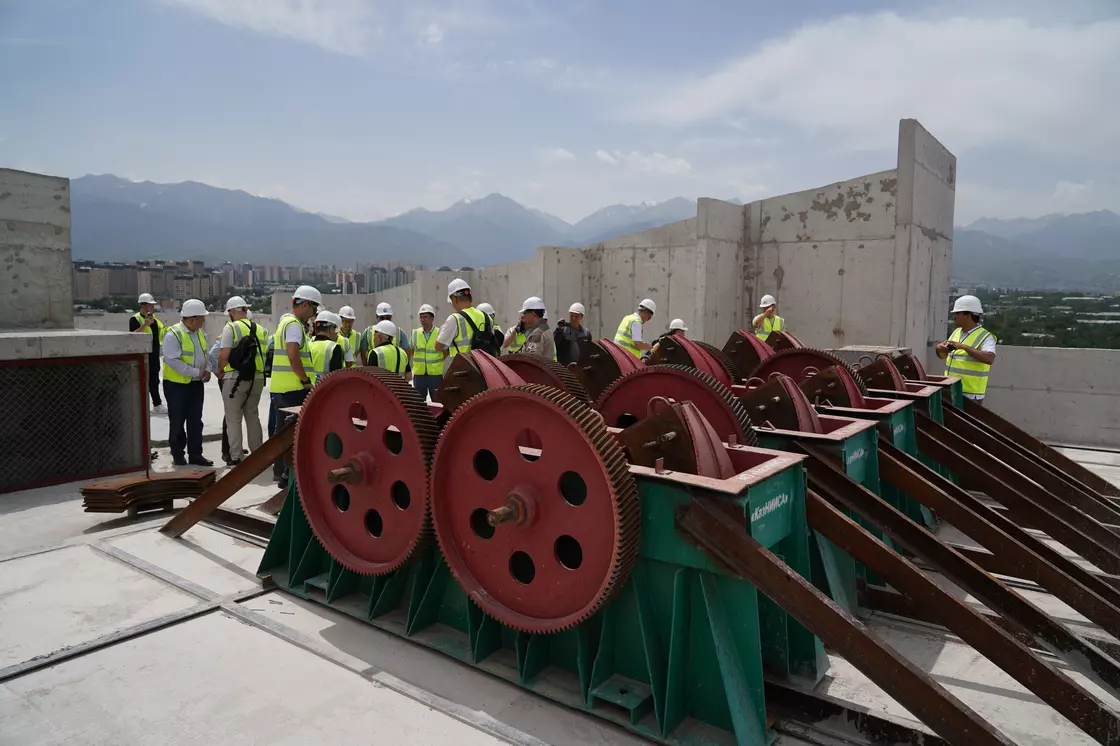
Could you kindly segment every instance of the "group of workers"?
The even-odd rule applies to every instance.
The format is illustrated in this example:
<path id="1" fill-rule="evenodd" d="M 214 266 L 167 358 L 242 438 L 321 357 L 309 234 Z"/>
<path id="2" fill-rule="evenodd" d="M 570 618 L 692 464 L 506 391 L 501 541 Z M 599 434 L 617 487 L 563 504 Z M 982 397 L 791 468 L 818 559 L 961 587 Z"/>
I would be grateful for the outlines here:
<path id="1" fill-rule="evenodd" d="M 202 452 L 202 417 L 205 383 L 216 376 L 224 399 L 223 457 L 227 464 L 236 464 L 264 441 L 257 409 L 266 378 L 270 378 L 271 407 L 268 431 L 270 436 L 291 416 L 283 410 L 301 405 L 317 379 L 331 372 L 358 364 L 383 368 L 411 381 L 420 396 L 434 399 L 450 359 L 467 350 L 532 354 L 568 365 L 580 359 L 581 346 L 592 339 L 583 322 L 586 308 L 577 301 L 550 334 L 545 303 L 539 296 L 528 297 L 521 306 L 519 323 L 503 333 L 495 323 L 495 311 L 489 303 L 476 304 L 468 282 L 456 277 L 447 288 L 452 312 L 436 330 L 434 307 L 423 303 L 416 314 L 420 325 L 409 334 L 395 324 L 393 308 L 386 302 L 376 306 L 376 321 L 360 333 L 354 327 L 355 309 L 344 305 L 337 314 L 324 308 L 320 290 L 303 285 L 293 293 L 290 310 L 281 317 L 274 334 L 252 320 L 248 302 L 235 295 L 224 304 L 228 320 L 212 348 L 208 348 L 204 326 L 208 311 L 199 299 L 183 302 L 180 322 L 169 327 L 155 316 L 156 302 L 149 293 L 138 296 L 140 310 L 130 320 L 130 331 L 149 334 L 152 339 L 148 380 L 153 409 L 168 413 L 170 448 L 175 465 L 213 466 Z M 934 347 L 939 358 L 946 360 L 945 375 L 961 376 L 965 397 L 983 402 L 989 371 L 996 354 L 996 338 L 979 324 L 982 307 L 976 296 L 965 295 L 957 300 L 951 312 L 957 327 L 950 337 Z M 649 342 L 643 330 L 656 313 L 656 302 L 647 298 L 619 322 L 613 341 L 637 357 L 650 357 L 662 338 L 688 332 L 683 319 L 672 319 L 665 334 Z M 756 337 L 765 341 L 771 333 L 786 328 L 773 295 L 764 295 L 752 324 Z M 287 469 L 281 459 L 273 466 L 277 483 L 285 486 Z M 162 366 L 162 393 L 158 383 Z"/>

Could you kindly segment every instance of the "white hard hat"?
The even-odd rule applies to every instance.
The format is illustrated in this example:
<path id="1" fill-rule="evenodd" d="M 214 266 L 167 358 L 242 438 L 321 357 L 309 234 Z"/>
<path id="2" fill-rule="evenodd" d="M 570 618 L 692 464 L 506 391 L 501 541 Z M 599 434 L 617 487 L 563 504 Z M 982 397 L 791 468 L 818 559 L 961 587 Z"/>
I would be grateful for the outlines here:
<path id="1" fill-rule="evenodd" d="M 491 304 L 483 302 L 477 306 L 478 310 L 490 316 L 494 316 L 495 312 Z"/>
<path id="2" fill-rule="evenodd" d="M 466 281 L 460 278 L 456 278 L 448 284 L 448 296 L 450 297 L 458 293 L 465 291 L 470 291 L 470 286 Z"/>
<path id="3" fill-rule="evenodd" d="M 233 296 L 226 301 L 225 308 L 227 312 L 234 309 L 247 308 L 249 305 L 242 296 Z"/>
<path id="4" fill-rule="evenodd" d="M 528 311 L 538 311 L 543 317 L 545 314 L 545 303 L 540 297 L 532 296 L 525 299 L 520 310 L 520 314 Z"/>
<path id="5" fill-rule="evenodd" d="M 398 332 L 397 327 L 392 321 L 386 320 L 381 320 L 374 327 L 375 331 L 391 338 L 396 338 Z"/>
<path id="6" fill-rule="evenodd" d="M 375 314 L 378 316 L 392 316 L 393 312 L 392 308 L 390 304 L 386 302 L 382 302 L 377 305 Z"/>
<path id="7" fill-rule="evenodd" d="M 189 299 L 184 302 L 181 309 L 181 314 L 182 318 L 207 316 L 208 312 L 203 302 L 197 299 Z"/>
<path id="8" fill-rule="evenodd" d="M 776 305 L 776 300 L 773 295 L 766 294 L 762 298 L 759 307 L 762 308 L 767 308 L 771 306 Z"/>
<path id="9" fill-rule="evenodd" d="M 648 311 L 652 314 L 656 314 L 656 306 L 655 302 L 651 299 L 643 299 L 639 305 L 639 309 L 643 309 Z"/>
<path id="10" fill-rule="evenodd" d="M 144 293 L 139 295 L 137 302 L 141 304 L 155 304 L 156 302 L 154 298 L 150 293 Z"/>
<path id="11" fill-rule="evenodd" d="M 669 330 L 679 330 L 686 331 L 688 330 L 684 323 L 683 319 L 677 318 L 671 321 L 669 325 Z"/>
<path id="12" fill-rule="evenodd" d="M 418 311 L 418 316 L 426 313 L 434 315 L 435 311 L 433 307 L 429 304 L 422 304 Z"/>
<path id="13" fill-rule="evenodd" d="M 585 308 L 582 303 L 576 302 L 571 305 L 569 309 L 569 313 L 574 313 L 582 315 L 586 314 L 585 313 Z"/>
<path id="14" fill-rule="evenodd" d="M 315 324 L 327 324 L 335 326 L 341 326 L 341 320 L 339 316 L 327 310 L 320 310 L 315 319 Z"/>
<path id="15" fill-rule="evenodd" d="M 344 306 L 340 309 L 339 314 L 340 318 L 352 320 L 356 319 L 356 315 L 353 307 L 349 306 Z"/>
<path id="16" fill-rule="evenodd" d="M 951 313 L 964 312 L 979 314 L 983 313 L 980 300 L 976 296 L 970 295 L 963 295 L 956 300 Z"/>
<path id="17" fill-rule="evenodd" d="M 309 301 L 322 306 L 322 297 L 320 291 L 313 287 L 308 285 L 301 285 L 293 294 L 293 300 Z"/>

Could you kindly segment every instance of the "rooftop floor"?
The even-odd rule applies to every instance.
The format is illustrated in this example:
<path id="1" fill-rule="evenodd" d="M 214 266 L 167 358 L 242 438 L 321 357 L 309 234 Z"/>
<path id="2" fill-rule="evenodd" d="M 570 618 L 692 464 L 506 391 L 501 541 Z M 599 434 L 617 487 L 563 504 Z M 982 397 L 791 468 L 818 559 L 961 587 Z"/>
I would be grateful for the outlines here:
<path id="1" fill-rule="evenodd" d="M 157 533 L 165 514 L 129 520 L 82 512 L 77 483 L 0 496 L 0 717 L 8 744 L 106 743 L 402 743 L 636 744 L 644 741 L 612 725 L 568 709 L 415 644 L 377 630 L 334 611 L 262 587 L 254 574 L 264 548 L 203 523 L 175 541 Z M 875 613 L 867 620 L 888 642 L 1019 743 L 1074 745 L 1091 740 L 947 631 Z M 844 660 L 834 656 L 820 692 L 864 705 L 871 712 L 924 729 L 906 710 Z M 264 474 L 228 502 L 227 507 L 250 512 L 276 492 Z M 1068 450 L 1067 454 L 1120 482 L 1120 453 Z M 1082 631 L 1088 623 L 1048 594 L 1024 588 L 1054 616 Z M 779 744 L 850 743 L 790 727 L 780 737 Z M 206 455 L 218 462 L 219 443 L 207 442 Z M 172 468 L 165 447 L 154 468 Z M 1107 702 L 1120 704 L 1091 684 L 1085 684 Z M 1085 679 L 1050 659 L 1081 683 Z"/>

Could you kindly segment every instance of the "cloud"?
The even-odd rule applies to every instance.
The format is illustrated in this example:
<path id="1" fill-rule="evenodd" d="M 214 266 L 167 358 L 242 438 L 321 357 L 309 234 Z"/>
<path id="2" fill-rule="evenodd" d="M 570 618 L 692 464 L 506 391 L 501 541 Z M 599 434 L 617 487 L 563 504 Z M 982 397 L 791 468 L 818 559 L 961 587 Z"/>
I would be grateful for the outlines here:
<path id="1" fill-rule="evenodd" d="M 443 32 L 437 24 L 431 23 L 426 27 L 422 33 L 422 39 L 425 44 L 437 45 L 441 43 L 444 37 Z"/>
<path id="2" fill-rule="evenodd" d="M 691 172 L 693 166 L 686 160 L 679 157 L 670 157 L 660 152 L 644 153 L 637 151 L 632 151 L 628 153 L 618 150 L 610 152 L 599 149 L 596 153 L 596 158 L 605 163 L 613 165 L 621 165 L 631 169 L 665 175 L 682 175 Z"/>
<path id="3" fill-rule="evenodd" d="M 656 94 L 641 96 L 626 109 L 627 116 L 678 127 L 745 116 L 820 136 L 834 146 L 877 149 L 894 142 L 898 118 L 916 117 L 951 148 L 1015 145 L 1058 154 L 1074 152 L 1086 155 L 1103 148 L 1112 159 L 1120 155 L 1116 124 L 1120 116 L 1116 71 L 1120 66 L 1120 19 L 1103 19 L 1076 25 L 1050 20 L 1033 22 L 1020 18 L 910 18 L 887 12 L 844 17 L 804 26 L 724 65 L 721 69 Z"/>
<path id="4" fill-rule="evenodd" d="M 1032 217 L 1053 213 L 1074 214 L 1108 209 L 1115 210 L 1120 203 L 1120 187 L 1113 185 L 1104 185 L 1093 182 L 1075 183 L 1065 181 L 1029 183 L 1010 188 L 969 181 L 959 181 L 957 187 L 957 197 L 954 221 L 957 225 L 966 225 L 981 217 L 1010 218 L 1026 216 Z"/>
<path id="5" fill-rule="evenodd" d="M 556 147 L 554 148 L 547 148 L 540 151 L 539 156 L 543 162 L 549 165 L 554 165 L 559 163 L 575 161 L 577 156 L 565 148 Z"/>

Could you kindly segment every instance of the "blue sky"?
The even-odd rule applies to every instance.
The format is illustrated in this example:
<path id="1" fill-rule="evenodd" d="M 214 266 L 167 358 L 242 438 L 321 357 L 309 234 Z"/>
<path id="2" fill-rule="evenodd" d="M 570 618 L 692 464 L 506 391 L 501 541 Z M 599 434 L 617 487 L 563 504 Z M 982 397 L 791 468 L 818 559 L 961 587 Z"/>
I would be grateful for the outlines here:
<path id="1" fill-rule="evenodd" d="M 383 218 L 420 205 L 439 210 L 455 201 L 496 191 L 572 221 L 608 204 L 689 196 L 756 199 L 894 167 L 898 118 L 915 116 L 959 157 L 957 220 L 1120 208 L 1120 6 L 1112 1 L 955 0 L 926 4 L 864 1 L 760 3 L 743 0 L 179 0 L 0 0 L 0 165 L 71 176 L 103 172 L 162 182 L 194 180 L 284 199 L 301 207 L 361 220 Z"/>

